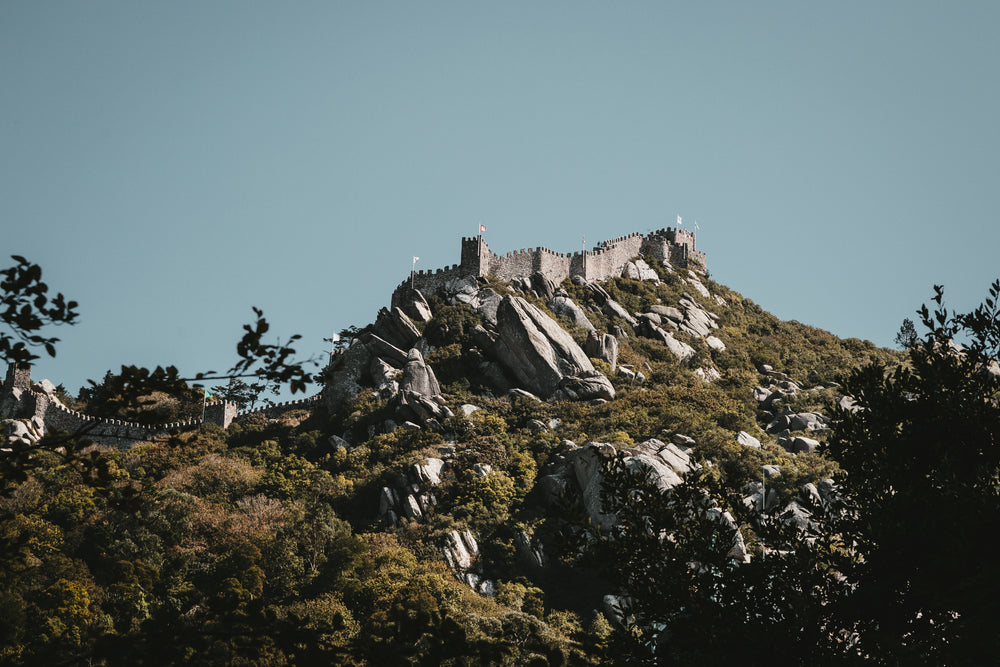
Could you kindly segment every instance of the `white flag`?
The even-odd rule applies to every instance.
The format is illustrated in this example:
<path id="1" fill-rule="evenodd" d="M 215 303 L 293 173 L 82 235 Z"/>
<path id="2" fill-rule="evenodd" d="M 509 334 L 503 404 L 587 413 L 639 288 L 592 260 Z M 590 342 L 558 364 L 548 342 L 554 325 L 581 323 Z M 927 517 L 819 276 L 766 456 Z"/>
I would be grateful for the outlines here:
<path id="1" fill-rule="evenodd" d="M 682 220 L 681 216 L 678 215 L 677 218 L 677 224 L 679 228 L 682 224 Z"/>
<path id="2" fill-rule="evenodd" d="M 413 261 L 414 265 L 418 260 L 419 262 L 419 257 L 413 257 Z"/>

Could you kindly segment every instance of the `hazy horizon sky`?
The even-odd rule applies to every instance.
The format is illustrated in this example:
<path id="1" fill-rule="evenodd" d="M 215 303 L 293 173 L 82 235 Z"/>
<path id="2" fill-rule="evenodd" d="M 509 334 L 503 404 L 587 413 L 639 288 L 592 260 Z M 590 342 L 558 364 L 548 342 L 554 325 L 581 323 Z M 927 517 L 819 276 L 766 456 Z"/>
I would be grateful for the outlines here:
<path id="1" fill-rule="evenodd" d="M 40 360 L 33 374 L 76 389 L 123 364 L 175 364 L 185 373 L 230 367 L 242 326 L 260 306 L 280 336 L 301 333 L 301 351 L 324 354 L 331 331 L 371 322 L 419 255 L 418 268 L 431 269 L 459 262 L 460 239 L 486 223 L 489 246 L 498 253 L 536 245 L 567 253 L 609 238 L 695 220 L 712 277 L 777 315 L 888 347 L 901 324 L 944 283 L 949 304 L 963 309 L 978 304 L 999 272 L 994 256 L 1000 229 L 993 219 L 998 179 L 1000 96 L 994 77 L 1000 60 L 1000 4 L 993 2 L 504 2 L 93 2 L 0 3 L 0 209 L 4 257 L 18 253 L 43 266 L 45 282 L 80 303 L 80 325 L 59 329 L 58 357 Z"/>

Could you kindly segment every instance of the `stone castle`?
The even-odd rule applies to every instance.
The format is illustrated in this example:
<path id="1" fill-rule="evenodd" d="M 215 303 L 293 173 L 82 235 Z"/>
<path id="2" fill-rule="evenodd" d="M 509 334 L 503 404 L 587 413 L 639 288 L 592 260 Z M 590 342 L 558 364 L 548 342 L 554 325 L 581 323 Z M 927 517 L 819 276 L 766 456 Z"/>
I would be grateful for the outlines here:
<path id="1" fill-rule="evenodd" d="M 540 273 L 557 285 L 567 278 L 581 278 L 587 281 L 600 281 L 621 276 L 627 264 L 641 255 L 651 256 L 669 266 L 701 272 L 706 272 L 705 254 L 695 248 L 695 234 L 684 229 L 666 228 L 646 234 L 635 233 L 601 242 L 590 251 L 559 253 L 543 247 L 515 251 L 502 255 L 493 254 L 483 237 L 461 238 L 461 263 L 432 271 L 416 271 L 396 288 L 391 299 L 394 305 L 414 287 L 427 295 L 439 291 L 455 280 L 492 276 L 508 282 Z M 238 411 L 237 405 L 223 401 L 210 403 L 206 406 L 204 418 L 152 426 L 126 421 L 90 416 L 63 405 L 55 394 L 55 389 L 47 380 L 32 384 L 30 366 L 9 364 L 5 381 L 0 386 L 0 419 L 19 421 L 23 424 L 22 435 L 32 440 L 55 430 L 84 435 L 95 443 L 124 448 L 153 438 L 200 427 L 204 423 L 215 423 L 223 428 L 252 414 L 277 415 L 296 407 L 311 408 L 321 397 L 322 393 L 305 399 L 280 403 L 252 410 Z"/>
<path id="2" fill-rule="evenodd" d="M 411 287 L 427 294 L 436 292 L 455 279 L 492 275 L 507 282 L 517 278 L 528 278 L 538 271 L 558 285 L 565 279 L 578 276 L 587 281 L 600 281 L 621 276 L 626 263 L 641 255 L 649 255 L 668 265 L 702 272 L 706 271 L 705 253 L 696 250 L 694 233 L 684 229 L 666 228 L 646 234 L 634 233 L 599 243 L 593 250 L 570 253 L 560 253 L 541 247 L 517 250 L 503 255 L 494 254 L 482 237 L 461 238 L 461 263 L 437 270 L 417 271 L 394 290 L 393 304 Z"/>

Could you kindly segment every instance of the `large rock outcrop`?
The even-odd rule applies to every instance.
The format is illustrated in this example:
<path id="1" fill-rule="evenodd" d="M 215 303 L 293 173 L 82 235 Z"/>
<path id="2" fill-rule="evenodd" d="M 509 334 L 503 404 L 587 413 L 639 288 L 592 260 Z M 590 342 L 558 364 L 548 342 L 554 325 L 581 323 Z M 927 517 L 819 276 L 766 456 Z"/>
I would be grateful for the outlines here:
<path id="1" fill-rule="evenodd" d="M 44 424 L 38 416 L 30 419 L 3 419 L 0 423 L 0 435 L 4 436 L 0 444 L 0 452 L 6 453 L 27 448 L 37 443 L 44 434 Z"/>
<path id="2" fill-rule="evenodd" d="M 576 375 L 567 377 L 562 380 L 559 388 L 552 396 L 558 399 L 608 401 L 615 397 L 615 390 L 609 379 L 597 370 L 583 371 Z"/>
<path id="3" fill-rule="evenodd" d="M 553 281 L 540 272 L 534 272 L 530 278 L 530 285 L 535 294 L 540 298 L 546 301 L 551 300 L 554 296 L 556 291 L 556 287 Z"/>
<path id="4" fill-rule="evenodd" d="M 335 355 L 331 358 L 330 379 L 325 388 L 324 395 L 328 405 L 332 407 L 336 406 L 358 394 L 362 389 L 365 374 L 373 360 L 373 356 L 366 345 L 360 340 L 354 340 L 348 349 Z"/>
<path id="5" fill-rule="evenodd" d="M 429 305 L 423 294 L 418 289 L 410 289 L 393 298 L 393 306 L 397 306 L 401 308 L 403 312 L 413 320 L 424 322 L 428 322 L 432 317 L 432 313 Z"/>
<path id="6" fill-rule="evenodd" d="M 625 264 L 622 271 L 622 277 L 643 281 L 659 281 L 659 277 L 655 271 L 642 259 L 636 259 Z"/>
<path id="7" fill-rule="evenodd" d="M 395 307 L 390 310 L 384 308 L 379 311 L 376 321 L 372 328 L 372 333 L 396 347 L 403 350 L 409 350 L 422 335 L 407 315 L 399 307 Z"/>
<path id="8" fill-rule="evenodd" d="M 650 307 L 651 311 L 661 316 L 663 324 L 688 334 L 702 338 L 709 337 L 712 331 L 719 328 L 719 317 L 715 314 L 702 308 L 688 297 L 679 300 L 679 306 L 684 309 L 682 313 L 679 307 L 656 305 Z M 721 340 L 715 338 L 715 342 L 711 344 L 714 348 L 722 344 Z"/>
<path id="9" fill-rule="evenodd" d="M 596 370 L 585 353 L 569 334 L 550 317 L 520 297 L 507 296 L 498 305 L 496 326 L 491 332 L 479 326 L 474 332 L 481 347 L 509 373 L 519 387 L 545 398 L 551 397 L 569 382 L 574 384 L 574 392 L 581 398 L 613 398 L 614 392 L 608 380 Z M 592 394 L 588 387 L 594 387 Z"/>
<path id="10" fill-rule="evenodd" d="M 656 325 L 654 320 L 646 315 L 644 315 L 639 318 L 636 329 L 637 334 L 644 337 L 660 341 L 681 361 L 687 360 L 695 354 L 694 348 L 687 344 L 674 338 L 672 334 Z"/>
<path id="11" fill-rule="evenodd" d="M 555 295 L 548 303 L 548 308 L 557 315 L 568 317 L 573 322 L 574 326 L 593 331 L 595 327 L 586 316 L 582 308 L 578 305 L 568 296 L 564 293 Z"/>
<path id="12" fill-rule="evenodd" d="M 811 412 L 796 413 L 789 411 L 777 416 L 765 429 L 771 433 L 780 433 L 784 431 L 817 431 L 829 429 L 828 421 L 826 417 L 817 413 Z"/>
<path id="13" fill-rule="evenodd" d="M 633 327 L 637 325 L 636 319 L 619 303 L 613 299 L 610 295 L 603 287 L 596 283 L 587 283 L 587 287 L 591 292 L 595 301 L 600 305 L 602 312 L 610 318 L 623 320 Z"/>
<path id="14" fill-rule="evenodd" d="M 585 351 L 589 357 L 593 358 L 602 359 L 608 362 L 613 372 L 616 367 L 618 355 L 618 342 L 616 338 L 609 334 L 600 334 L 595 330 L 591 330 L 585 343 Z"/>
<path id="15" fill-rule="evenodd" d="M 402 380 L 400 382 L 400 390 L 409 391 L 429 397 L 434 397 L 441 394 L 441 388 L 431 367 L 426 364 L 423 357 L 418 349 L 412 347 L 407 354 L 407 360 L 403 370 Z"/>

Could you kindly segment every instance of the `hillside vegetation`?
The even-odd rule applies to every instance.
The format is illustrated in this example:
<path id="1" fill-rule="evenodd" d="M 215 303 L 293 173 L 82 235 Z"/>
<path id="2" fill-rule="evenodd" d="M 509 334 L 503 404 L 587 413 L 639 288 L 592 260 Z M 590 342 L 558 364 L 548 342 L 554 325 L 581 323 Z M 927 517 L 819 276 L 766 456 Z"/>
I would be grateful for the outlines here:
<path id="1" fill-rule="evenodd" d="M 844 594 L 835 584 L 855 556 L 833 529 L 845 506 L 835 483 L 843 471 L 826 446 L 850 372 L 868 366 L 889 374 L 910 368 L 907 355 L 774 317 L 740 294 L 701 276 L 678 273 L 646 258 L 661 280 L 614 279 L 600 284 L 607 296 L 632 316 L 688 303 L 715 316 L 713 334 L 724 350 L 681 328 L 668 331 L 694 352 L 683 359 L 638 325 L 613 315 L 590 286 L 567 281 L 558 286 L 600 333 L 617 331 L 617 358 L 591 357 L 592 366 L 613 386 L 614 399 L 538 399 L 499 385 L 483 343 L 489 312 L 447 293 L 428 297 L 429 321 L 414 320 L 421 356 L 440 385 L 439 399 L 422 421 L 387 373 L 381 386 L 366 364 L 360 391 L 310 412 L 301 410 L 173 435 L 128 449 L 94 448 L 75 434 L 48 433 L 28 464 L 6 473 L 0 505 L 0 661 L 15 664 L 420 664 L 575 665 L 698 660 L 714 665 L 731 652 L 753 665 L 786 642 L 802 655 L 867 657 L 848 632 L 836 634 L 818 609 Z M 552 310 L 546 290 L 482 279 L 475 291 L 524 300 L 555 321 L 583 348 L 590 332 Z M 79 398 L 113 410 L 112 386 L 97 385 Z M 594 498 L 617 520 L 601 526 Z M 815 415 L 808 429 L 797 428 L 794 415 Z M 378 326 L 358 330 L 359 347 Z M 667 457 L 680 482 L 668 482 Z M 582 472 L 590 460 L 599 462 L 589 478 Z M 336 364 L 324 376 L 336 383 Z"/>

